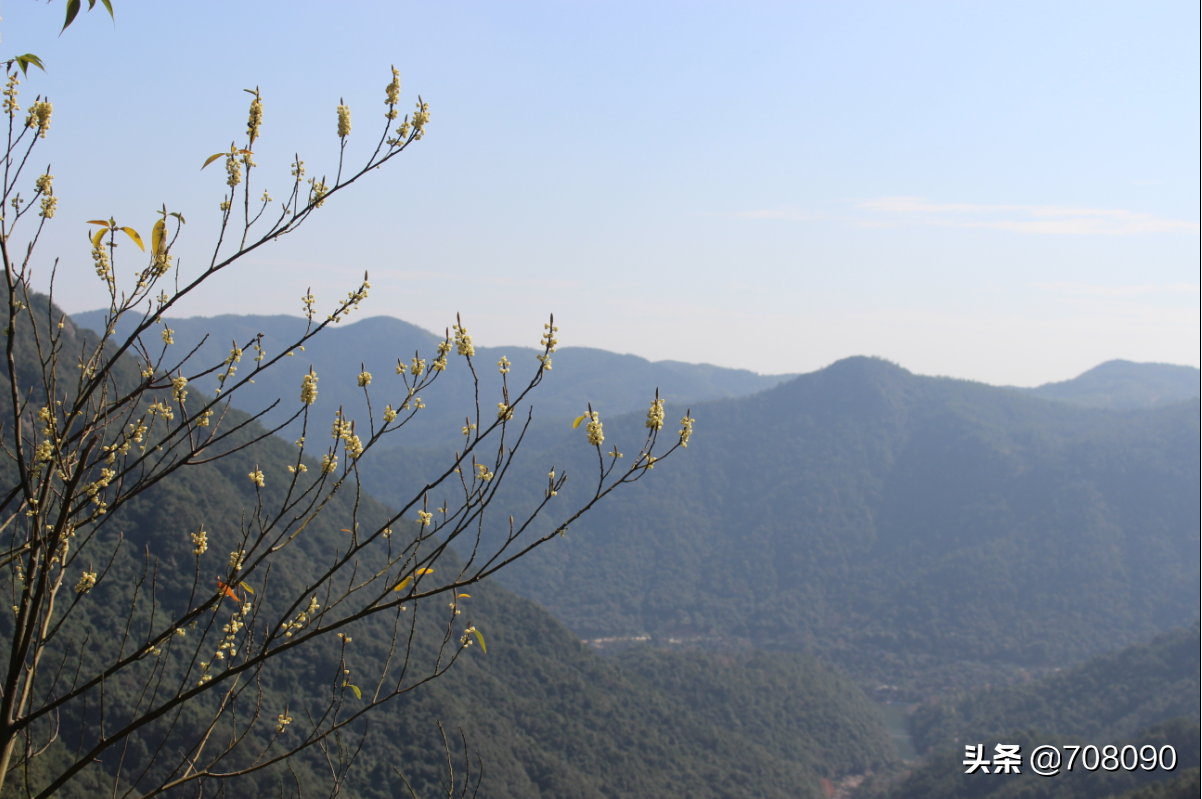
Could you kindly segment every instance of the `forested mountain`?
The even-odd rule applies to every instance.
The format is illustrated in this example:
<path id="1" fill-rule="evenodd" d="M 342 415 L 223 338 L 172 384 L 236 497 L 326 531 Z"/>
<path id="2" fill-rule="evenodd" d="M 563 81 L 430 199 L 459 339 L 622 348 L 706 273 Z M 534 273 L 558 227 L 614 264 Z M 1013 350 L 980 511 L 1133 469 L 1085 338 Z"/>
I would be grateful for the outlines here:
<path id="1" fill-rule="evenodd" d="M 1081 665 L 1023 684 L 974 692 L 919 708 L 910 719 L 916 744 L 930 753 L 928 761 L 895 783 L 878 785 L 864 795 L 892 799 L 934 799 L 971 796 L 1099 799 L 1120 794 L 1127 797 L 1197 796 L 1199 753 L 1199 627 L 1196 621 L 1190 628 L 1170 631 L 1148 642 L 1090 659 Z M 1032 748 L 1042 743 L 1106 746 L 1174 746 L 1179 760 L 1176 770 L 1145 769 L 1088 772 L 1081 764 L 1051 779 L 1032 774 L 1028 765 Z M 964 773 L 964 745 L 981 743 L 989 754 L 996 743 L 1022 743 L 1025 754 L 1022 775 Z"/>
<path id="2" fill-rule="evenodd" d="M 466 736 L 474 770 L 484 764 L 483 797 L 820 797 L 821 780 L 878 768 L 897 757 L 877 709 L 850 679 L 806 656 L 715 659 L 702 653 L 630 653 L 620 662 L 602 659 L 538 605 L 486 579 L 461 600 L 469 620 L 487 636 L 488 648 L 467 650 L 452 670 L 374 712 L 343 796 L 391 798 L 406 791 L 392 767 L 400 769 L 422 796 L 434 795 L 447 767 L 435 720 L 447 728 L 459 778 L 464 776 L 458 730 Z M 255 506 L 274 507 L 288 488 L 297 448 L 279 437 L 269 437 L 219 460 L 178 472 L 108 516 L 100 537 L 115 553 L 100 583 L 77 606 L 84 619 L 62 632 L 56 645 L 90 663 L 104 661 L 151 626 L 151 615 L 188 607 L 193 569 L 206 586 L 223 568 Z M 369 695 L 371 668 L 385 657 L 393 631 L 390 621 L 374 615 L 345 629 L 354 639 L 343 644 L 331 638 L 285 654 L 248 691 L 249 700 L 268 718 L 285 711 L 300 720 L 321 712 L 335 686 L 357 678 Z M 369 526 L 387 517 L 388 511 L 369 496 L 346 492 L 335 495 L 323 514 L 307 525 L 266 583 L 256 582 L 256 604 L 295 594 L 346 545 L 348 518 Z M 170 753 L 183 731 L 204 721 L 206 709 L 222 697 L 205 693 L 185 706 L 180 719 L 155 724 L 108 753 L 56 794 L 63 799 L 101 795 L 104 776 L 119 766 L 133 780 L 160 744 Z M 416 641 L 408 659 L 416 676 L 437 659 L 448 612 L 443 601 L 410 606 L 402 618 L 415 618 Z M 65 711 L 56 743 L 25 777 L 36 787 L 71 757 L 82 719 Z M 291 765 L 309 793 L 329 783 L 325 754 L 313 748 Z M 144 698 L 136 681 L 114 681 L 105 688 L 104 702 L 118 720 Z M 227 787 L 231 795 L 275 796 L 279 772 L 269 770 Z M 143 598 L 128 618 L 130 589 L 150 573 L 142 594 L 154 590 L 155 603 Z M 782 707 L 814 710 L 814 716 L 764 712 L 768 695 Z M 252 422 L 225 444 L 232 449 L 262 433 Z M 176 677 L 168 654 L 145 657 L 148 664 L 162 663 L 168 686 Z M 197 555 L 191 534 L 204 523 L 209 553 Z M 700 708 L 697 697 L 728 690 L 729 700 Z M 333 759 L 357 752 L 358 737 L 343 738 Z M 12 616 L 0 616 L 0 642 L 11 643 Z M 179 647 L 201 645 L 195 627 L 181 636 Z M 76 347 L 92 341 L 86 330 L 68 330 Z M 221 424 L 236 426 L 247 418 L 231 409 Z M 5 486 L 14 484 L 10 461 L 0 470 Z M 677 673 L 669 683 L 653 673 L 665 666 Z M 160 776 L 161 764 L 140 777 L 150 784 Z M 259 471 L 266 479 L 258 490 L 247 474 Z M 457 569 L 454 553 L 438 569 Z M 309 475 L 320 473 L 319 463 L 308 460 Z M 220 626 L 228 607 L 213 615 Z M 251 735 L 248 746 L 265 744 Z M 235 751 L 227 762 L 243 762 Z"/>
<path id="3" fill-rule="evenodd" d="M 1088 406 L 1124 410 L 1157 407 L 1181 402 L 1200 395 L 1200 373 L 1196 367 L 1154 363 L 1139 363 L 1112 359 L 1070 380 L 1044 384 L 1038 387 L 1016 389 L 1030 395 Z"/>
<path id="4" fill-rule="evenodd" d="M 1135 796 L 1173 797 L 1196 796 L 1199 764 L 1199 725 L 1196 719 L 1180 718 L 1154 726 L 1131 737 L 1101 740 L 1079 736 L 1055 736 L 1032 730 L 1018 731 L 1001 738 L 971 742 L 983 744 L 984 759 L 991 759 L 996 743 L 1020 746 L 1024 762 L 1019 773 L 966 773 L 964 748 L 940 752 L 893 785 L 875 785 L 859 791 L 855 799 L 1113 799 Z M 1077 761 L 1071 773 L 1065 770 L 1052 777 L 1034 774 L 1028 765 L 1030 753 L 1040 745 L 1064 746 L 1133 746 L 1137 754 L 1142 747 L 1172 746 L 1177 754 L 1176 768 L 1171 771 L 1160 769 L 1108 770 L 1097 767 L 1088 771 Z M 1194 794 L 1184 792 L 1192 785 Z"/>
<path id="5" fill-rule="evenodd" d="M 719 644 L 739 641 L 781 649 L 817 649 L 845 664 L 867 682 L 898 685 L 916 699 L 963 683 L 980 684 L 1000 677 L 997 668 L 1062 666 L 1195 620 L 1199 612 L 1199 401 L 1123 413 L 1054 403 L 1000 388 L 957 380 L 919 377 L 885 361 L 854 357 L 751 397 L 695 405 L 696 431 L 688 451 L 668 468 L 654 470 L 622 497 L 573 525 L 563 545 L 537 553 L 508 573 L 507 583 L 544 604 L 584 638 L 638 636 Z M 565 440 L 540 458 L 571 475 L 563 493 L 571 503 L 588 491 L 598 464 L 577 431 L 565 430 Z M 398 451 L 364 476 L 372 490 L 388 501 L 390 478 L 432 466 Z M 606 419 L 606 443 L 631 452 L 644 433 L 642 415 Z M 683 407 L 669 407 L 669 421 L 681 417 Z"/>
<path id="6" fill-rule="evenodd" d="M 584 412 L 589 402 L 608 413 L 632 412 L 646 406 L 658 387 L 663 398 L 682 403 L 749 395 L 779 384 L 793 375 L 760 375 L 750 371 L 671 361 L 651 362 L 639 357 L 590 348 L 564 346 L 553 355 L 552 369 L 532 400 L 536 435 L 545 428 L 555 429 Z M 433 362 L 440 337 L 401 320 L 380 316 L 329 328 L 307 346 L 263 373 L 234 399 L 236 407 L 256 413 L 282 397 L 290 401 L 297 397 L 302 376 L 313 366 L 319 378 L 319 394 L 313 409 L 324 418 L 343 406 L 350 417 L 362 417 L 366 412 L 363 390 L 356 384 L 362 363 L 372 375 L 372 401 L 379 412 L 387 402 L 398 408 L 406 396 L 402 380 L 395 375 L 398 358 L 408 367 L 417 353 L 429 364 Z M 248 355 L 240 367 L 243 374 L 253 367 L 248 343 L 262 333 L 262 345 L 270 359 L 303 334 L 307 321 L 297 316 L 227 316 L 164 319 L 179 347 L 199 346 L 198 361 L 220 363 L 234 346 L 247 348 Z M 411 427 L 397 442 L 412 448 L 451 449 L 459 445 L 465 416 L 476 420 L 471 373 L 461 361 L 455 361 L 423 395 L 424 423 Z M 477 347 L 475 361 L 486 413 L 491 418 L 501 394 L 501 382 L 496 364 L 504 355 L 513 363 L 513 375 L 524 383 L 539 367 L 534 346 L 543 331 L 535 324 L 527 346 Z M 91 311 L 73 316 L 76 323 L 97 333 L 105 327 L 105 312 Z M 278 424 L 288 418 L 287 403 L 264 415 L 266 425 Z M 196 382 L 197 387 L 211 392 L 218 386 L 215 374 Z M 133 320 L 121 321 L 118 334 L 132 329 Z M 559 439 L 555 432 L 548 443 Z"/>
<path id="7" fill-rule="evenodd" d="M 1199 625 L 1196 621 L 1191 627 L 1169 631 L 1147 642 L 1095 657 L 1078 666 L 1027 683 L 982 690 L 920 707 L 910 719 L 915 746 L 924 751 L 953 748 L 962 741 L 992 738 L 1019 729 L 1037 729 L 1046 733 L 1082 736 L 1097 741 L 1129 737 L 1146 728 L 1175 717 L 1202 718 L 1199 687 L 1200 651 Z"/>

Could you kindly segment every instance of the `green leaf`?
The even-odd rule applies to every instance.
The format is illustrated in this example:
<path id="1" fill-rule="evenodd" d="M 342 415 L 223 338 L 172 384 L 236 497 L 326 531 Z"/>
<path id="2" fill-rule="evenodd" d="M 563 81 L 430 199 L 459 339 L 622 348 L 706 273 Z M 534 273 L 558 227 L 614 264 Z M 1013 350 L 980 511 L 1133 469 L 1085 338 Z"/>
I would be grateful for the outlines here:
<path id="1" fill-rule="evenodd" d="M 348 686 L 350 687 L 354 693 L 357 699 L 362 700 L 362 694 L 361 689 L 357 686 L 352 684 Z"/>
<path id="2" fill-rule="evenodd" d="M 145 247 L 139 233 L 130 227 L 121 227 L 120 230 L 126 233 L 143 252 L 145 251 Z"/>
<path id="3" fill-rule="evenodd" d="M 23 75 L 27 75 L 27 67 L 34 66 L 45 72 L 45 68 L 40 58 L 31 52 L 26 54 L 17 56 L 14 59 L 20 68 Z"/>
<path id="4" fill-rule="evenodd" d="M 219 152 L 207 158 L 202 166 L 202 170 L 216 160 L 222 157 L 229 155 L 229 153 L 225 152 Z"/>
<path id="5" fill-rule="evenodd" d="M 181 213 L 177 212 L 171 212 L 169 215 L 178 219 L 181 224 L 187 223 L 186 221 Z"/>
<path id="6" fill-rule="evenodd" d="M 60 34 L 73 22 L 81 9 L 81 0 L 69 0 L 66 10 L 66 19 Z M 110 15 L 110 19 L 115 19 L 111 0 L 100 0 Z M 88 11 L 92 10 L 95 6 L 97 0 L 88 0 Z"/>
<path id="7" fill-rule="evenodd" d="M 244 582 L 239 582 L 239 586 L 249 593 L 253 595 L 255 592 L 248 584 Z"/>
<path id="8" fill-rule="evenodd" d="M 81 8 L 81 4 L 80 0 L 68 0 L 66 11 L 66 18 L 63 26 L 60 31 L 60 35 L 74 20 L 78 14 Z"/>
<path id="9" fill-rule="evenodd" d="M 484 638 L 481 632 L 473 628 L 471 631 L 476 638 L 480 646 L 482 651 L 486 654 L 487 650 Z"/>

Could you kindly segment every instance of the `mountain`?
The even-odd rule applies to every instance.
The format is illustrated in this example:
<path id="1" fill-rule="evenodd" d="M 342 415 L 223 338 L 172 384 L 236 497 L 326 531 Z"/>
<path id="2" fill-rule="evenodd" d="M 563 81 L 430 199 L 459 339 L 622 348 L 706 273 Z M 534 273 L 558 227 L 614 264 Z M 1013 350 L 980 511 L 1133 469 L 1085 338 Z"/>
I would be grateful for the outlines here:
<path id="1" fill-rule="evenodd" d="M 823 652 L 893 699 L 918 699 L 962 686 L 1021 677 L 1025 670 L 1066 665 L 1193 621 L 1199 610 L 1199 400 L 1139 411 L 1082 408 L 966 381 L 916 376 L 886 361 L 853 357 L 754 396 L 695 405 L 696 431 L 689 448 L 571 527 L 562 545 L 536 552 L 502 578 L 511 588 L 540 602 L 585 638 L 631 638 Z M 566 430 L 560 445 L 537 456 L 521 479 L 540 487 L 551 464 L 570 478 L 555 502 L 573 503 L 590 493 L 598 458 L 580 431 Z M 395 475 L 433 467 L 398 451 L 363 471 L 365 483 L 387 502 Z M 604 419 L 606 442 L 632 454 L 646 431 L 642 414 Z M 685 408 L 668 407 L 668 420 L 680 418 Z M 508 508 L 517 515 L 536 499 Z"/>
<path id="2" fill-rule="evenodd" d="M 930 752 L 927 761 L 895 781 L 881 780 L 862 796 L 895 799 L 935 799 L 967 796 L 1076 798 L 1113 796 L 1138 797 L 1197 796 L 1199 750 L 1199 627 L 1196 621 L 1191 627 L 1169 631 L 1153 640 L 1093 658 L 1078 666 L 1027 683 L 974 692 L 919 708 L 910 719 L 916 745 Z M 1030 773 L 1030 753 L 1040 743 L 1105 746 L 1173 746 L 1179 759 L 1173 772 L 1157 768 L 1117 769 L 1091 773 L 1079 762 L 1074 770 L 1049 779 Z M 967 774 L 963 764 L 965 745 L 983 744 L 987 753 L 998 743 L 1022 743 L 1025 754 L 1022 776 Z"/>
<path id="3" fill-rule="evenodd" d="M 993 738 L 1020 729 L 1035 729 L 1048 733 L 1079 736 L 1099 741 L 1132 736 L 1156 724 L 1181 716 L 1195 719 L 1202 718 L 1199 696 L 1200 647 L 1199 626 L 1196 621 L 1191 627 L 1172 630 L 1146 642 L 1094 657 L 1079 665 L 1024 684 L 1004 686 L 966 694 L 918 708 L 911 717 L 910 726 L 915 745 L 921 750 L 951 749 L 963 741 Z"/>
<path id="4" fill-rule="evenodd" d="M 255 413 L 282 397 L 290 401 L 299 395 L 301 379 L 312 366 L 319 377 L 319 393 L 312 410 L 321 419 L 330 418 L 342 406 L 349 417 L 362 418 L 366 412 L 363 390 L 356 381 L 363 367 L 373 376 L 371 389 L 377 417 L 386 403 L 399 407 L 407 393 L 396 371 L 398 358 L 408 365 L 415 354 L 432 363 L 440 337 L 401 320 L 380 316 L 326 329 L 306 346 L 255 377 L 255 383 L 234 394 L 235 407 Z M 659 387 L 663 398 L 684 404 L 729 397 L 746 396 L 782 383 L 794 375 L 760 375 L 750 371 L 669 361 L 651 362 L 643 358 L 584 347 L 560 347 L 553 356 L 552 370 L 532 397 L 536 423 L 532 438 L 544 430 L 556 429 L 585 411 L 589 402 L 607 414 L 644 410 Z M 195 363 L 221 363 L 234 345 L 247 351 L 239 376 L 253 368 L 250 344 L 259 334 L 268 357 L 275 357 L 304 334 L 307 322 L 298 316 L 228 316 L 163 319 L 182 353 L 199 344 Z M 409 426 L 394 442 L 410 448 L 444 451 L 459 446 L 465 417 L 475 418 L 471 373 L 461 358 L 453 357 L 447 370 L 421 397 L 425 404 L 421 423 Z M 504 356 L 514 363 L 510 386 L 528 381 L 540 368 L 533 347 L 477 347 L 475 361 L 485 411 L 490 415 L 501 397 L 501 380 L 495 363 Z M 78 325 L 99 333 L 105 327 L 105 311 L 89 311 L 72 316 Z M 291 401 L 265 414 L 264 424 L 280 424 L 290 416 Z M 211 392 L 219 386 L 214 374 L 194 382 L 199 389 Z M 118 324 L 117 334 L 127 335 L 133 329 L 134 319 Z M 155 332 L 154 347 L 162 347 Z"/>
<path id="5" fill-rule="evenodd" d="M 1181 402 L 1200 395 L 1200 372 L 1194 367 L 1155 363 L 1138 363 L 1122 360 L 1110 360 L 1070 380 L 1044 384 L 1034 388 L 1014 389 L 1033 396 L 1063 401 L 1085 406 L 1123 410 L 1158 407 Z"/>
<path id="6" fill-rule="evenodd" d="M 1129 737 L 1099 740 L 1077 736 L 1052 735 L 1032 730 L 1011 733 L 1003 738 L 981 740 L 983 760 L 991 760 L 997 743 L 1019 746 L 1023 762 L 1019 773 L 966 773 L 964 748 L 941 752 L 907 773 L 894 784 L 878 783 L 866 786 L 856 794 L 856 799 L 1115 799 L 1133 797 L 1192 797 L 1197 795 L 1199 760 L 1199 725 L 1196 719 L 1178 718 L 1149 728 Z M 1116 755 L 1127 746 L 1129 764 L 1132 755 L 1172 746 L 1176 754 L 1175 768 L 1169 770 L 1157 766 L 1146 771 L 1137 760 L 1133 771 L 1117 765 L 1113 770 L 1101 767 L 1100 755 L 1092 770 L 1085 768 L 1080 758 L 1087 757 L 1083 747 L 1114 746 Z M 1030 754 L 1039 746 L 1054 746 L 1062 753 L 1060 773 L 1053 776 L 1040 776 L 1030 769 Z M 1077 747 L 1077 759 L 1071 772 L 1066 769 L 1069 752 L 1065 747 Z M 1191 786 L 1195 793 L 1186 792 Z"/>
<path id="7" fill-rule="evenodd" d="M 449 672 L 380 708 L 327 753 L 313 749 L 290 764 L 308 794 L 329 785 L 330 770 L 353 755 L 356 762 L 342 795 L 367 799 L 404 795 L 398 768 L 421 795 L 435 795 L 446 772 L 444 745 L 435 722 L 442 721 L 460 780 L 465 753 L 475 774 L 483 764 L 483 795 L 502 799 L 690 796 L 697 797 L 820 797 L 824 780 L 880 768 L 897 757 L 878 709 L 848 677 L 808 656 L 793 654 L 717 659 L 701 652 L 630 652 L 620 661 L 603 659 L 543 608 L 486 579 L 461 600 L 472 623 L 487 635 L 488 650 L 468 649 Z M 103 663 L 130 640 L 140 641 L 160 614 L 190 606 L 193 576 L 208 586 L 255 519 L 254 507 L 276 508 L 289 489 L 296 447 L 270 435 L 235 409 L 221 423 L 232 430 L 229 456 L 178 472 L 106 517 L 94 544 L 112 555 L 100 584 L 78 600 L 76 622 L 61 630 L 47 659 L 77 657 L 83 664 Z M 354 641 L 323 640 L 284 654 L 230 701 L 248 702 L 239 715 L 292 713 L 299 721 L 283 735 L 296 735 L 306 714 L 320 715 L 331 692 L 331 675 L 364 683 L 388 655 L 394 621 L 377 614 L 346 628 Z M 256 618 L 265 623 L 278 612 L 273 597 L 299 594 L 345 545 L 349 518 L 373 526 L 390 513 L 368 494 L 338 493 L 315 520 L 305 523 L 268 578 L 255 583 Z M 55 795 L 67 799 L 102 795 L 106 778 L 123 768 L 123 788 L 144 788 L 162 776 L 163 766 L 154 766 L 132 785 L 156 749 L 172 754 L 219 697 L 216 691 L 188 701 L 178 718 L 160 720 L 101 758 Z M 38 786 L 67 761 L 85 732 L 81 716 L 105 707 L 117 719 L 146 698 L 136 678 L 102 682 L 103 702 L 64 707 L 55 722 L 58 740 L 23 778 Z M 448 622 L 444 596 L 415 604 L 398 618 L 415 631 L 414 646 L 392 673 L 416 673 L 438 659 Z M 281 792 L 278 769 L 222 785 L 230 795 L 265 796 Z M 167 691 L 185 675 L 172 653 L 147 655 L 140 661 Z M 203 622 L 177 639 L 202 653 L 213 646 Z M 0 616 L 0 659 L 12 641 L 12 616 Z M 196 555 L 191 534 L 202 522 L 208 532 L 208 554 Z M 70 328 L 73 349 L 96 342 L 87 330 Z M 14 484 L 12 463 L 0 458 L 3 488 Z M 0 575 L 0 588 L 12 591 L 17 577 L 7 568 Z M 119 381 L 137 378 L 136 364 L 121 363 Z M 453 551 L 437 568 L 453 573 L 460 567 Z M 267 477 L 259 490 L 246 476 L 254 470 Z M 706 707 L 706 696 L 723 691 L 729 698 Z M 361 566 L 369 570 L 378 552 L 364 551 Z M 224 606 L 211 616 L 219 627 L 230 611 Z M 309 478 L 321 471 L 318 462 L 308 459 Z M 797 712 L 767 714 L 774 703 Z M 226 759 L 232 766 L 242 762 L 236 749 Z M 17 361 L 38 368 L 23 350 Z M 266 743 L 252 734 L 246 744 Z M 676 675 L 665 683 L 662 668 Z M 392 541 L 404 540 L 399 526 Z"/>

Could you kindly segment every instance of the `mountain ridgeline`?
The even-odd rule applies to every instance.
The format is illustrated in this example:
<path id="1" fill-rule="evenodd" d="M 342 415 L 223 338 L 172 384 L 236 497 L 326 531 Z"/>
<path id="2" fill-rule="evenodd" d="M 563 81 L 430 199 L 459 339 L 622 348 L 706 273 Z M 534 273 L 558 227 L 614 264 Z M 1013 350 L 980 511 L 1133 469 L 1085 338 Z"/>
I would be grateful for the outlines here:
<path id="1" fill-rule="evenodd" d="M 1016 389 L 1032 396 L 1063 401 L 1087 406 L 1123 410 L 1156 407 L 1178 403 L 1200 395 L 1200 374 L 1197 368 L 1178 365 L 1151 363 L 1138 363 L 1112 359 L 1070 380 L 1045 384 L 1034 388 Z"/>
<path id="2" fill-rule="evenodd" d="M 401 378 L 396 376 L 398 358 L 408 367 L 415 355 L 432 364 L 442 338 L 406 322 L 388 317 L 376 317 L 329 328 L 306 345 L 259 375 L 235 395 L 234 405 L 255 414 L 282 398 L 284 402 L 264 415 L 263 423 L 271 427 L 290 418 L 303 376 L 312 366 L 319 379 L 317 400 L 312 409 L 317 419 L 331 418 L 340 406 L 349 418 L 362 418 L 367 410 L 363 390 L 356 382 L 362 368 L 372 374 L 371 394 L 377 417 L 387 402 L 398 408 L 407 396 Z M 760 375 L 750 371 L 670 361 L 650 362 L 643 358 L 584 347 L 562 347 L 552 357 L 552 369 L 530 401 L 535 416 L 531 438 L 557 440 L 562 426 L 584 412 L 589 402 L 611 414 L 645 409 L 659 387 L 662 398 L 683 404 L 748 395 L 779 384 L 794 375 Z M 239 377 L 255 367 L 248 344 L 262 334 L 262 346 L 270 359 L 304 334 L 306 320 L 287 316 L 220 316 L 211 318 L 164 318 L 180 349 L 198 347 L 194 363 L 221 363 L 235 346 L 248 349 Z M 420 424 L 412 425 L 394 442 L 413 449 L 435 449 L 442 454 L 462 445 L 461 429 L 466 418 L 477 421 L 471 372 L 455 361 L 421 397 L 425 405 Z M 539 367 L 534 347 L 476 347 L 475 361 L 485 422 L 495 418 L 496 403 L 501 397 L 501 381 L 496 362 L 506 356 L 512 363 L 511 385 L 526 383 Z M 105 311 L 89 311 L 71 317 L 78 325 L 100 333 L 105 328 Z M 211 392 L 219 386 L 215 374 L 195 381 L 196 387 Z M 134 329 L 134 319 L 122 319 L 116 334 L 125 336 Z M 162 346 L 153 330 L 151 352 Z M 531 342 L 537 341 L 538 328 L 532 329 Z"/>
<path id="3" fill-rule="evenodd" d="M 472 652 L 449 673 L 376 714 L 350 796 L 388 796 L 402 790 L 390 767 L 399 764 L 419 788 L 435 789 L 444 765 L 431 718 L 462 727 L 486 766 L 484 795 L 499 797 L 829 797 L 839 779 L 877 771 L 856 796 L 907 799 L 967 796 L 1154 799 L 1196 794 L 1198 754 L 1199 421 L 1198 369 L 1114 361 L 1064 382 L 1024 390 L 916 375 L 878 358 L 849 358 L 807 375 L 772 377 L 566 347 L 556 354 L 551 377 L 531 397 L 537 420 L 481 532 L 479 559 L 498 547 L 509 513 L 520 518 L 543 498 L 550 469 L 570 477 L 529 533 L 547 532 L 591 495 L 599 455 L 570 424 L 590 400 L 603 416 L 605 443 L 632 457 L 646 436 L 645 411 L 656 385 L 669 402 L 662 443 L 671 445 L 687 405 L 698 422 L 688 447 L 570 525 L 566 533 L 471 592 L 472 621 L 489 635 L 489 653 Z M 366 364 L 376 413 L 397 394 L 396 357 L 431 357 L 440 338 L 398 320 L 373 318 L 329 332 L 259 377 L 238 406 L 257 411 L 279 397 L 291 404 L 311 363 L 321 377 L 317 414 L 367 412 L 355 377 Z M 295 448 L 277 437 L 159 488 L 118 520 L 133 548 L 149 545 L 165 559 L 187 559 L 184 526 L 204 517 L 233 530 L 250 495 L 243 476 L 252 465 L 282 475 Z M 964 783 L 962 742 L 1172 744 L 1183 754 L 1177 773 L 1165 776 Z M 366 492 L 398 508 L 448 467 L 465 415 L 474 413 L 470 375 L 457 358 L 393 448 L 372 451 L 356 468 Z M 182 346 L 213 334 L 200 351 L 217 362 L 261 332 L 269 352 L 297 335 L 304 321 L 285 317 L 166 320 Z M 910 718 L 910 731 L 924 761 L 896 771 L 897 753 L 865 688 L 879 700 L 925 702 Z M 477 347 L 483 416 L 494 412 L 499 356 L 534 369 L 534 350 Z M 318 692 L 325 655 L 310 655 L 266 691 L 280 699 Z M 298 576 L 320 563 L 341 532 L 332 520 L 312 528 L 296 555 Z M 368 625 L 354 636 L 365 657 L 378 656 L 380 630 Z M 360 514 L 381 518 L 386 508 L 364 494 Z M 83 314 L 84 325 L 103 326 L 103 316 Z"/>
<path id="4" fill-rule="evenodd" d="M 572 526 L 563 545 L 533 553 L 503 578 L 516 590 L 538 600 L 585 638 L 637 638 L 822 651 L 871 684 L 910 679 L 902 694 L 913 699 L 1002 677 L 997 671 L 1061 666 L 1190 622 L 1199 614 L 1199 400 L 1135 411 L 1084 408 L 967 381 L 917 376 L 883 360 L 852 358 L 750 397 L 694 405 L 697 428 L 687 452 Z M 597 458 L 579 431 L 569 431 L 558 446 L 531 459 L 529 481 L 550 464 L 572 476 L 562 493 L 570 504 L 588 493 Z M 398 449 L 364 471 L 365 485 L 389 502 L 389 478 L 424 465 Z M 606 419 L 606 445 L 632 451 L 645 433 L 642 414 Z M 669 406 L 669 420 L 685 409 Z"/>

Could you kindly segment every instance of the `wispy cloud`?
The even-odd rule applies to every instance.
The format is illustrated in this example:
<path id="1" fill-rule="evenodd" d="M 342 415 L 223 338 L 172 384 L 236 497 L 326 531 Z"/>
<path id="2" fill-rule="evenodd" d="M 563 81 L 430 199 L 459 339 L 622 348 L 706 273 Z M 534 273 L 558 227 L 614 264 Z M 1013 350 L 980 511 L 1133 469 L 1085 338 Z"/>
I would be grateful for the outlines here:
<path id="1" fill-rule="evenodd" d="M 916 197 L 879 197 L 856 203 L 858 209 L 883 215 L 891 221 L 940 226 L 1006 230 L 1020 233 L 1054 235 L 1125 235 L 1145 233 L 1199 233 L 1197 221 L 1168 219 L 1122 209 L 1106 209 L 1051 205 L 1022 205 L 939 203 Z"/>
<path id="2" fill-rule="evenodd" d="M 1037 288 L 1065 294 L 1115 297 L 1119 298 L 1153 294 L 1198 294 L 1201 288 L 1197 283 L 1151 284 L 1116 286 L 1095 285 L 1070 282 L 1035 283 Z"/>
<path id="3" fill-rule="evenodd" d="M 890 196 L 851 202 L 851 213 L 829 214 L 791 206 L 752 210 L 720 215 L 746 219 L 803 221 L 832 220 L 847 222 L 862 228 L 882 228 L 916 225 L 1002 230 L 1026 234 L 1049 235 L 1125 235 L 1155 233 L 1199 233 L 1197 221 L 1170 219 L 1123 209 L 1087 208 L 1075 206 L 943 203 L 912 196 Z"/>

